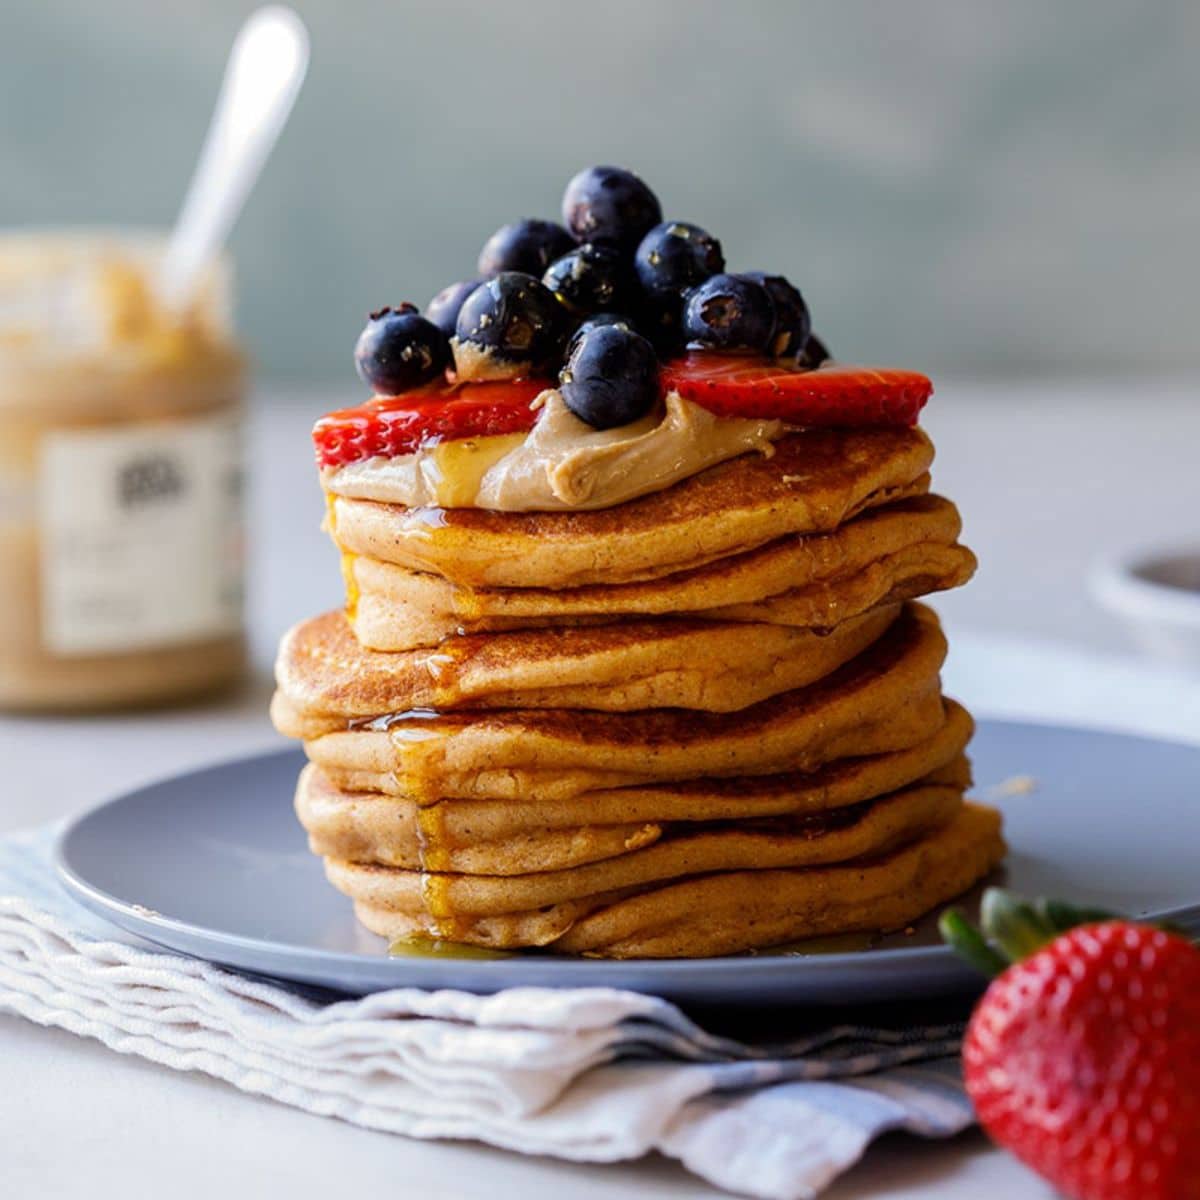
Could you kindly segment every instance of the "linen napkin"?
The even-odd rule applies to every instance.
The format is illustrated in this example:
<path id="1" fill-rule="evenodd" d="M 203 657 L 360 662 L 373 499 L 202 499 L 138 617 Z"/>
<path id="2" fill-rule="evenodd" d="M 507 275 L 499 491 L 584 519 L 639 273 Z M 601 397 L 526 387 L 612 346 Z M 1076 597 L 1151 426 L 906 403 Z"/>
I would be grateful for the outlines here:
<path id="1" fill-rule="evenodd" d="M 53 829 L 0 837 L 0 1008 L 179 1070 L 199 1071 L 299 1109 L 410 1137 L 474 1139 L 520 1152 L 595 1162 L 634 1159 L 656 1149 L 727 1191 L 774 1200 L 811 1198 L 860 1157 L 872 1139 L 889 1129 L 942 1138 L 964 1129 L 973 1118 L 957 1072 L 958 1025 L 943 1025 L 899 1031 L 839 1025 L 781 1043 L 745 1042 L 707 1032 L 671 1003 L 614 989 L 514 989 L 485 997 L 450 991 L 391 990 L 355 1000 L 253 979 L 199 960 L 165 952 L 89 914 L 60 891 L 50 861 Z"/>

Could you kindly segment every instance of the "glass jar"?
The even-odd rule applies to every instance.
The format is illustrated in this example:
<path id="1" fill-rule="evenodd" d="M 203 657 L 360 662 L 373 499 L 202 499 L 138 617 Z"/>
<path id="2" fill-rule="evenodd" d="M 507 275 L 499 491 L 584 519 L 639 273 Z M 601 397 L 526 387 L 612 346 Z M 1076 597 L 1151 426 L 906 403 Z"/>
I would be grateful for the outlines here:
<path id="1" fill-rule="evenodd" d="M 156 236 L 125 233 L 11 233 L 0 235 L 0 707 L 51 710 L 95 709 L 190 697 L 234 681 L 244 666 L 241 419 L 245 362 L 232 334 L 229 269 L 223 264 L 211 271 L 186 312 L 169 314 L 155 299 L 152 279 L 164 245 Z"/>

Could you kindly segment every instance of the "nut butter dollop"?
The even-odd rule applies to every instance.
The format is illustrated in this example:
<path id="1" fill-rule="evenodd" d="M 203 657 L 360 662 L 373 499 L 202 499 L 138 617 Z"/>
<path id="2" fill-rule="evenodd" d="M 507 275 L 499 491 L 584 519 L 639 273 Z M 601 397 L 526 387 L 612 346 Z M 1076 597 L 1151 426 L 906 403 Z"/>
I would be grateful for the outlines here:
<path id="1" fill-rule="evenodd" d="M 748 452 L 773 453 L 773 443 L 785 430 L 778 420 L 721 418 L 671 392 L 658 412 L 618 429 L 596 430 L 571 414 L 558 390 L 549 389 L 538 397 L 543 412 L 530 434 L 446 441 L 394 459 L 379 457 L 322 471 L 324 490 L 337 496 L 417 507 L 473 507 L 505 512 L 605 509 L 659 490 L 719 463 Z"/>

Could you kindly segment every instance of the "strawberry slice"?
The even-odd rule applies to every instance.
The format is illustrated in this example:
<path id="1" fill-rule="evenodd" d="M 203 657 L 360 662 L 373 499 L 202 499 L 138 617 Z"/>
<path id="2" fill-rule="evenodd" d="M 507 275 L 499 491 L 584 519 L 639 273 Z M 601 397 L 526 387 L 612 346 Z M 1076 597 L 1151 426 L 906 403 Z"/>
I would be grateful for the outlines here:
<path id="1" fill-rule="evenodd" d="M 335 467 L 377 456 L 394 457 L 414 452 L 422 445 L 431 442 L 525 432 L 533 427 L 538 412 L 530 407 L 532 400 L 548 386 L 544 381 L 523 380 L 472 383 L 456 386 L 441 384 L 391 397 L 376 397 L 359 406 L 331 413 L 318 420 L 312 434 L 319 466 Z"/>
<path id="2" fill-rule="evenodd" d="M 914 425 L 933 388 L 928 378 L 918 373 L 900 369 L 829 365 L 813 370 L 791 369 L 763 359 L 696 353 L 662 364 L 661 383 L 663 394 L 673 390 L 718 416 L 776 418 L 798 426 Z M 546 381 L 520 380 L 430 386 L 393 397 L 376 397 L 359 406 L 328 414 L 317 422 L 312 434 L 320 467 L 334 467 L 376 456 L 393 457 L 410 453 L 429 442 L 525 432 L 533 428 L 538 415 L 530 402 L 549 385 Z"/>
<path id="3" fill-rule="evenodd" d="M 758 358 L 735 358 L 703 353 L 693 353 L 662 365 L 663 391 L 674 391 L 718 416 L 775 418 L 797 426 L 825 426 L 914 425 L 933 388 L 929 379 L 914 371 L 832 364 L 813 370 L 792 369 Z"/>

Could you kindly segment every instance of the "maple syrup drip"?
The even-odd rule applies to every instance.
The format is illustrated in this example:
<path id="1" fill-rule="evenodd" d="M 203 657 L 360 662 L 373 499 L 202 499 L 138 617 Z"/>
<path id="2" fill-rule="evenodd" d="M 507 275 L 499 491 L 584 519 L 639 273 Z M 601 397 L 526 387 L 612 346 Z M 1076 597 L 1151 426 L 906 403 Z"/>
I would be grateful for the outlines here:
<path id="1" fill-rule="evenodd" d="M 474 652 L 473 645 L 460 637 L 451 637 L 442 641 L 424 662 L 434 688 L 434 707 L 441 710 L 458 707 L 467 699 L 459 685 L 463 666 L 471 657 Z"/>
<path id="2" fill-rule="evenodd" d="M 326 514 L 324 526 L 340 552 L 340 562 L 345 591 L 345 614 L 352 626 L 356 618 L 361 592 L 356 575 L 355 565 L 358 556 L 342 548 L 337 539 L 337 497 L 331 492 L 325 492 Z"/>
<path id="3" fill-rule="evenodd" d="M 449 523 L 449 515 L 445 509 L 437 506 L 425 506 L 425 507 L 407 510 L 404 529 L 406 535 L 414 534 L 432 539 L 438 530 L 444 529 Z"/>
<path id="4" fill-rule="evenodd" d="M 389 732 L 398 757 L 400 770 L 394 773 L 401 787 L 417 806 L 417 827 L 422 900 L 435 941 L 464 942 L 469 931 L 469 924 L 455 914 L 451 896 L 452 876 L 449 870 L 452 849 L 446 836 L 444 816 L 436 781 L 443 754 L 445 731 L 434 726 L 439 714 L 432 710 L 416 710 L 391 717 Z"/>
<path id="5" fill-rule="evenodd" d="M 462 620 L 467 628 L 479 621 L 484 615 L 484 607 L 480 600 L 478 592 L 473 588 L 463 585 L 454 587 L 452 604 L 455 615 Z"/>
<path id="6" fill-rule="evenodd" d="M 436 801 L 427 804 L 417 803 L 417 828 L 420 862 L 422 871 L 445 872 L 451 869 L 451 847 L 448 842 L 442 802 Z"/>
<path id="7" fill-rule="evenodd" d="M 523 432 L 515 434 L 443 441 L 432 448 L 431 457 L 437 480 L 435 494 L 438 504 L 445 508 L 471 507 L 477 499 L 483 478 L 493 465 L 525 442 L 527 435 Z"/>
<path id="8" fill-rule="evenodd" d="M 349 729 L 365 729 L 377 732 L 392 732 L 394 740 L 419 741 L 440 736 L 440 730 L 433 725 L 444 720 L 443 714 L 432 708 L 417 708 L 373 717 L 352 719 L 348 723 Z"/>

